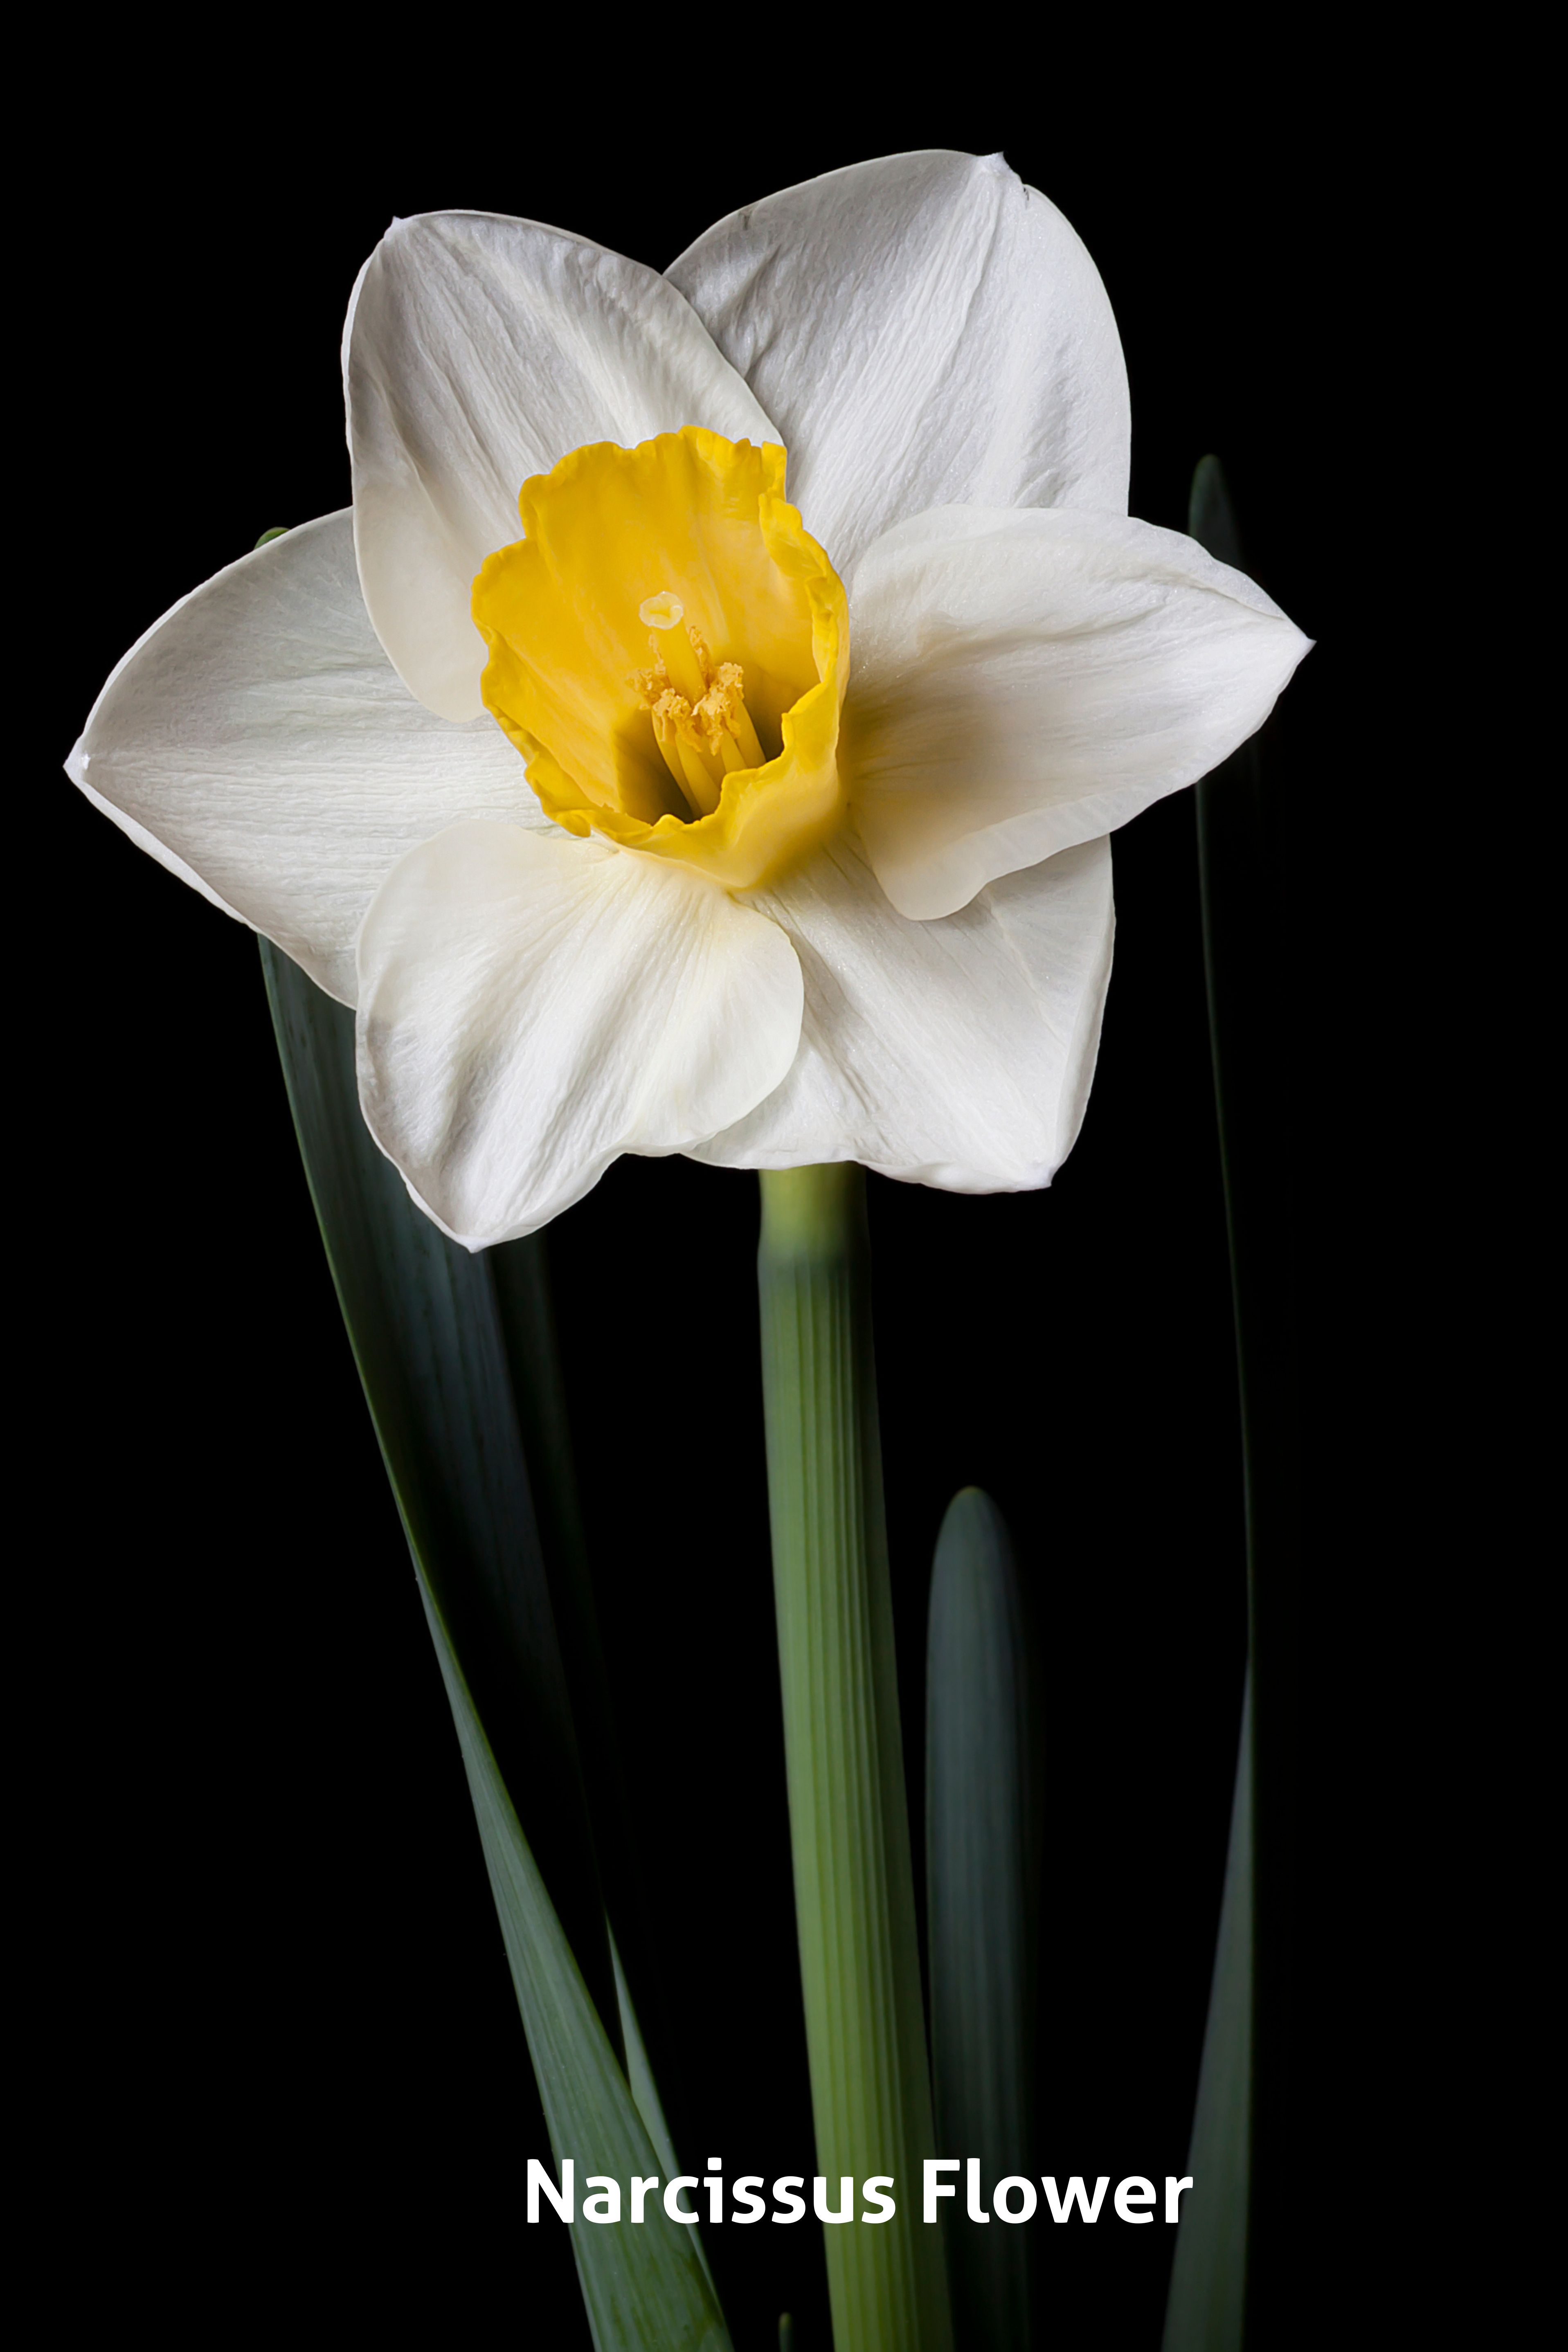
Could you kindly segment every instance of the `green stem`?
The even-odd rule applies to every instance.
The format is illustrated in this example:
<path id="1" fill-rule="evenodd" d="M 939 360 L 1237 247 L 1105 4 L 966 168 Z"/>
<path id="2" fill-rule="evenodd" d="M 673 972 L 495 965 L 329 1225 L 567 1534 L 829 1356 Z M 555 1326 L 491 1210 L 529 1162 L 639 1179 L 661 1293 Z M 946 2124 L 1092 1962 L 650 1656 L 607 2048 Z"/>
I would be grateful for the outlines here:
<path id="1" fill-rule="evenodd" d="M 842 2178 L 892 2177 L 898 2212 L 889 2223 L 827 2227 L 825 2239 L 836 2352 L 951 2352 L 952 2334 L 940 2231 L 921 2221 L 922 2162 L 935 2152 L 921 1990 L 872 1357 L 864 1173 L 852 1163 L 763 1173 L 759 1273 L 770 1507 L 799 1946 L 819 2169 L 836 2208 Z"/>

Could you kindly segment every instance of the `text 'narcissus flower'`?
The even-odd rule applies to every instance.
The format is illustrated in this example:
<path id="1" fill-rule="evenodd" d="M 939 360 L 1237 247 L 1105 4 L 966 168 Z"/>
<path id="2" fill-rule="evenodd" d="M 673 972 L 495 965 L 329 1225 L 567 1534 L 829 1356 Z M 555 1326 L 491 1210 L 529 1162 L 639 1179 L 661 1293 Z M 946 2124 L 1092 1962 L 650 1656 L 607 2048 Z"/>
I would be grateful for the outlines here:
<path id="1" fill-rule="evenodd" d="M 1254 584 L 1182 536 L 1128 519 L 1126 373 L 1104 288 L 1068 223 L 997 160 L 924 152 L 850 168 L 750 206 L 710 229 L 664 275 L 553 228 L 490 215 L 444 213 L 396 223 L 361 272 L 343 339 L 353 504 L 247 555 L 169 612 L 116 668 L 68 763 L 79 786 L 160 861 L 271 939 L 356 1013 L 361 1097 L 372 1131 L 442 1228 L 475 1247 L 532 1230 L 586 1192 L 619 1152 L 686 1153 L 725 1166 L 777 1167 L 851 1159 L 895 1176 L 975 1192 L 1045 1184 L 1075 1139 L 1091 1077 L 1111 952 L 1109 833 L 1155 799 L 1204 775 L 1262 722 L 1308 642 Z"/>

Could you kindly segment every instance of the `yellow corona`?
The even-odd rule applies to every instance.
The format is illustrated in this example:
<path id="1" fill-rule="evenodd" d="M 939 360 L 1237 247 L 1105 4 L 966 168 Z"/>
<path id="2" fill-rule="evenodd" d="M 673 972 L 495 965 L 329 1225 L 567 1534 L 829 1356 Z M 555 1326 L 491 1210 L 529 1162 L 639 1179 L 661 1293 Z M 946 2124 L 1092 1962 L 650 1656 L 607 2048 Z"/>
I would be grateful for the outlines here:
<path id="1" fill-rule="evenodd" d="M 547 814 L 573 835 L 596 833 L 626 848 L 687 862 L 729 890 L 773 884 L 837 829 L 844 806 L 837 754 L 849 653 L 845 589 L 784 495 L 784 451 L 690 427 L 638 445 L 589 444 L 521 487 L 523 539 L 489 557 L 473 585 L 473 617 L 489 650 L 481 688 L 486 705 L 523 757 L 530 782 Z"/>

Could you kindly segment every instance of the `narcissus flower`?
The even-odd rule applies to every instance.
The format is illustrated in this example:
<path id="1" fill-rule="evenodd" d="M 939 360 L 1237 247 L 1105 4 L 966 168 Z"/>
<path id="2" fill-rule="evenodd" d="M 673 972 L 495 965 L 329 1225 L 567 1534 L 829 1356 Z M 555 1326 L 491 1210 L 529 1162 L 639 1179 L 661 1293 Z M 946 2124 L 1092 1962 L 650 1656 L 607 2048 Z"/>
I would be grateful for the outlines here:
<path id="1" fill-rule="evenodd" d="M 584 1194 L 624 1150 L 764 1168 L 852 1158 L 893 1176 L 976 1192 L 1047 1183 L 1078 1133 L 1094 1064 L 1112 944 L 1109 833 L 1162 794 L 1198 779 L 1262 722 L 1307 643 L 1266 595 L 1184 537 L 1127 518 L 1128 392 L 1117 330 L 1095 267 L 1062 215 L 995 159 L 921 152 L 834 173 L 723 219 L 662 275 L 559 229 L 455 212 L 396 222 L 360 274 L 342 346 L 354 503 L 247 555 L 166 614 L 116 668 L 68 765 L 81 790 L 164 865 L 275 941 L 356 1013 L 362 1103 L 374 1133 L 437 1223 L 474 1247 L 534 1229 Z"/>

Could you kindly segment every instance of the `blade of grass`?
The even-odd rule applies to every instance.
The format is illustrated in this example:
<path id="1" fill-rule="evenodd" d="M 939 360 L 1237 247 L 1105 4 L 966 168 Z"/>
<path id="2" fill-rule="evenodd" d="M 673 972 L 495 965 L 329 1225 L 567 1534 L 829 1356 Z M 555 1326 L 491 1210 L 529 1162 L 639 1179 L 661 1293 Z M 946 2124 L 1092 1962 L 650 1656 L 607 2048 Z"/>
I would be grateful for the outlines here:
<path id="1" fill-rule="evenodd" d="M 1028 1646 L 1016 1568 L 1005 1523 L 991 1497 L 973 1486 L 956 1495 L 943 1519 L 936 1548 L 928 1618 L 927 1697 L 927 1905 L 933 2085 L 937 2130 L 942 2151 L 977 2159 L 985 2202 L 999 2178 L 1027 2169 L 1034 2154 L 1035 1964 L 1038 1879 L 1037 1776 Z M 993 2352 L 1029 2352 L 1032 2230 L 972 2223 L 954 2202 L 946 2236 L 956 2338 Z"/>

